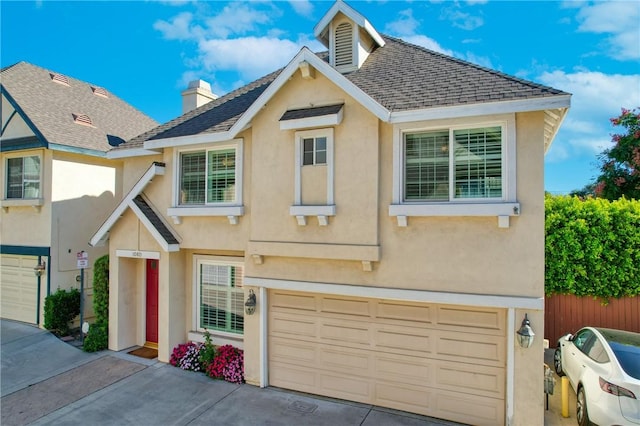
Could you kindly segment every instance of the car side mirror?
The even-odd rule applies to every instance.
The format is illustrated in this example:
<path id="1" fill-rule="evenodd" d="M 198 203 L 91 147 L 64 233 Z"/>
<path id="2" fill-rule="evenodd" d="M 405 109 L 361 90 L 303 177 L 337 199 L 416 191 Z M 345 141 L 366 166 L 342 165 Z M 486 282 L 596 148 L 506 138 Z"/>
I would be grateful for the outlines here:
<path id="1" fill-rule="evenodd" d="M 575 337 L 574 335 L 570 334 L 569 333 L 567 340 L 569 341 L 573 341 Z"/>

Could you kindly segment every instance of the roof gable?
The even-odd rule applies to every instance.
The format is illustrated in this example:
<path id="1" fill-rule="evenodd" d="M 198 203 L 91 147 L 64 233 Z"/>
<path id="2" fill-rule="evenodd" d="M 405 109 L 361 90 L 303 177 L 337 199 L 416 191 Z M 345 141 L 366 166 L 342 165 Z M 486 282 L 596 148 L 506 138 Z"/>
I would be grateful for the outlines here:
<path id="1" fill-rule="evenodd" d="M 314 36 L 327 47 L 329 47 L 329 35 L 328 33 L 330 24 L 339 13 L 343 14 L 361 28 L 365 30 L 377 44 L 381 47 L 385 45 L 385 41 L 364 16 L 359 13 L 342 1 L 338 0 L 333 5 L 321 19 L 314 28 Z"/>
<path id="2" fill-rule="evenodd" d="M 30 123 L 35 134 L 41 137 L 43 145 L 53 149 L 62 149 L 91 155 L 102 156 L 117 143 L 129 139 L 157 125 L 158 123 L 101 87 L 98 94 L 94 89 L 100 87 L 24 62 L 20 62 L 1 71 L 1 84 L 3 94 L 12 99 L 14 107 L 21 112 L 22 118 Z M 85 118 L 80 125 L 74 121 L 74 116 Z M 90 121 L 92 125 L 85 125 Z"/>

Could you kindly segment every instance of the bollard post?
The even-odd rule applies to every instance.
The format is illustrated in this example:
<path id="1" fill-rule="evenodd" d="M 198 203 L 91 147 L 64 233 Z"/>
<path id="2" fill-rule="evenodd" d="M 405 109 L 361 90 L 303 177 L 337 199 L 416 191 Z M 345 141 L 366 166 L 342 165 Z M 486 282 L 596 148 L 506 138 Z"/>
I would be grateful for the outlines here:
<path id="1" fill-rule="evenodd" d="M 562 409 L 561 411 L 564 418 L 569 418 L 569 379 L 564 375 L 561 379 L 561 389 L 562 405 Z"/>

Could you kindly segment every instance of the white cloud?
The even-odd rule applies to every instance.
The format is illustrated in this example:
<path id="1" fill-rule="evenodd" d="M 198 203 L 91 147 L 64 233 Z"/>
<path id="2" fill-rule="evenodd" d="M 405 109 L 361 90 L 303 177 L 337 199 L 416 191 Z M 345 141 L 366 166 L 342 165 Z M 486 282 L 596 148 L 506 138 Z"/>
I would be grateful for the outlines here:
<path id="1" fill-rule="evenodd" d="M 635 60 L 640 58 L 640 3 L 635 1 L 613 1 L 611 2 L 600 2 L 586 5 L 579 9 L 577 19 L 580 23 L 578 31 L 611 35 L 605 39 L 604 52 L 616 60 Z"/>
<path id="2" fill-rule="evenodd" d="M 403 37 L 403 41 L 424 47 L 428 49 L 448 55 L 453 57 L 453 51 L 448 49 L 443 48 L 438 42 L 433 39 L 423 35 L 412 35 Z"/>
<path id="3" fill-rule="evenodd" d="M 482 17 L 472 15 L 468 13 L 463 12 L 457 8 L 459 8 L 459 4 L 455 3 L 456 8 L 452 7 L 443 9 L 441 19 L 445 19 L 450 21 L 453 26 L 466 30 L 473 30 L 485 24 Z"/>
<path id="4" fill-rule="evenodd" d="M 289 0 L 290 4 L 297 14 L 302 15 L 300 16 L 308 17 L 312 16 L 314 7 L 312 3 L 308 0 Z"/>
<path id="5" fill-rule="evenodd" d="M 299 44 L 293 41 L 266 37 L 244 37 L 232 39 L 216 39 L 204 40 L 199 43 L 200 58 L 205 69 L 210 70 L 233 70 L 238 72 L 243 79 L 252 80 L 275 70 L 287 64 L 300 48 Z"/>
<path id="6" fill-rule="evenodd" d="M 256 29 L 260 25 L 266 24 L 270 22 L 269 13 L 250 7 L 246 4 L 241 3 L 231 2 L 217 15 L 211 18 L 206 20 L 207 27 L 209 34 L 215 37 L 227 38 L 232 34 L 245 34 Z"/>
<path id="7" fill-rule="evenodd" d="M 161 32 L 164 38 L 170 40 L 186 40 L 194 38 L 194 32 L 192 26 L 193 15 L 188 12 L 182 12 L 171 19 L 170 22 L 159 20 L 153 24 L 153 28 Z"/>
<path id="8" fill-rule="evenodd" d="M 608 119 L 620 115 L 620 108 L 636 108 L 640 98 L 640 75 L 609 75 L 598 72 L 581 71 L 572 73 L 566 73 L 562 71 L 544 72 L 536 79 L 542 83 L 572 94 L 571 108 L 561 128 L 562 137 L 558 136 L 560 147 L 554 148 L 550 161 L 565 159 L 574 155 L 597 154 L 610 145 L 611 134 L 613 130 Z"/>
<path id="9" fill-rule="evenodd" d="M 412 9 L 406 9 L 398 13 L 398 18 L 394 21 L 387 23 L 385 27 L 385 32 L 402 36 L 413 35 L 420 24 L 418 20 L 413 17 L 413 13 Z"/>

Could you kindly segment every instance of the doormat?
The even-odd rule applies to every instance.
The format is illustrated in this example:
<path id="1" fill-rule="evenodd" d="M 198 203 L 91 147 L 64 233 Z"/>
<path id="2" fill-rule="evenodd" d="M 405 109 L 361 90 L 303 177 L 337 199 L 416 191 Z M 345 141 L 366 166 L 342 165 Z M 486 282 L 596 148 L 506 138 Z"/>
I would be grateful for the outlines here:
<path id="1" fill-rule="evenodd" d="M 157 349 L 150 348 L 146 347 L 142 347 L 128 352 L 128 354 L 145 358 L 149 359 L 153 359 L 158 357 L 158 353 Z"/>

